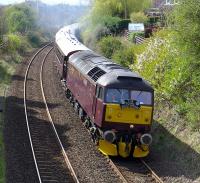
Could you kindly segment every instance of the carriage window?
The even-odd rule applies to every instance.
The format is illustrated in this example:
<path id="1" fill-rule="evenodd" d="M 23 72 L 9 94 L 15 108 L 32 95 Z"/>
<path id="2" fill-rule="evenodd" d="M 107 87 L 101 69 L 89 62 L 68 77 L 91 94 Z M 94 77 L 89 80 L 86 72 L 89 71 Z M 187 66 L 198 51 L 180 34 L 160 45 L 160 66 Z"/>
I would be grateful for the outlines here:
<path id="1" fill-rule="evenodd" d="M 129 91 L 126 89 L 108 89 L 106 95 L 106 102 L 109 103 L 116 103 L 123 104 L 125 101 L 126 100 L 130 99 L 129 98 Z"/>
<path id="2" fill-rule="evenodd" d="M 151 92 L 141 91 L 136 91 L 132 90 L 131 93 L 131 100 L 135 100 L 140 102 L 140 104 L 142 104 L 151 105 L 152 103 L 152 94 Z"/>

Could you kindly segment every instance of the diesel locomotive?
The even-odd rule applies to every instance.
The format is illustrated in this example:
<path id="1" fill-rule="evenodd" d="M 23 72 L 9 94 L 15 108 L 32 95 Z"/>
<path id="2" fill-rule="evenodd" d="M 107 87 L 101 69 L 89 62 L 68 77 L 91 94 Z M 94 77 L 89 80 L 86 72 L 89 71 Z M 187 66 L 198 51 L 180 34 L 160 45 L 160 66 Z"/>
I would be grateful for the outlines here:
<path id="1" fill-rule="evenodd" d="M 150 135 L 150 131 L 153 117 L 154 95 L 154 91 L 148 82 L 135 73 L 94 52 L 78 41 L 75 35 L 75 29 L 76 25 L 67 26 L 59 30 L 55 39 L 55 51 L 59 61 L 58 64 L 59 71 L 66 89 L 65 91 L 67 97 L 73 105 L 75 110 L 82 121 L 89 130 L 95 143 L 97 144 L 100 151 L 105 155 L 126 157 L 131 156 L 138 158 L 147 156 L 149 153 L 149 146 L 152 141 L 152 136 Z"/>

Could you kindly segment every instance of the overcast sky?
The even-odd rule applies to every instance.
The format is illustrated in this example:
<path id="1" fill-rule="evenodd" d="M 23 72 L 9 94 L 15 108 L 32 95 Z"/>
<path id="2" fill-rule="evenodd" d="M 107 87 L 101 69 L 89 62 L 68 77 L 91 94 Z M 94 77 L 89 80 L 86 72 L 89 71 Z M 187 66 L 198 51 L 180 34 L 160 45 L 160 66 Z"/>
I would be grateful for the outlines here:
<path id="1" fill-rule="evenodd" d="M 41 1 L 48 4 L 56 4 L 63 3 L 72 5 L 87 4 L 89 0 L 39 0 Z M 23 2 L 26 0 L 0 0 L 0 4 L 10 4 Z"/>

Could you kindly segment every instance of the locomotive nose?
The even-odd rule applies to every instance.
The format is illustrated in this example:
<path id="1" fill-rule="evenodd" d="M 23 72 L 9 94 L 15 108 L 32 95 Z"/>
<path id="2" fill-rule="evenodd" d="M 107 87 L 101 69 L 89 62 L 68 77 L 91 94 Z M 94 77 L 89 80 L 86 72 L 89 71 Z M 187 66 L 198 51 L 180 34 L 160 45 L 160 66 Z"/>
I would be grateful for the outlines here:
<path id="1" fill-rule="evenodd" d="M 152 138 L 151 134 L 145 133 L 147 134 L 143 134 L 140 138 L 140 140 L 141 144 L 148 145 L 150 145 L 152 142 Z"/>

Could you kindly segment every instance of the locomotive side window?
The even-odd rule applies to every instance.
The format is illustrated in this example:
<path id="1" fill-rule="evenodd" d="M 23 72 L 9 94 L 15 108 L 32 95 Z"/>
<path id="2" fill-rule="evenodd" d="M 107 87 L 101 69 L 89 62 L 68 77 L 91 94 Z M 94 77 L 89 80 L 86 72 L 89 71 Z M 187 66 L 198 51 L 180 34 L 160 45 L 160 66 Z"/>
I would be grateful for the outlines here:
<path id="1" fill-rule="evenodd" d="M 103 100 L 104 92 L 103 88 L 99 86 L 97 86 L 96 93 L 96 97 Z"/>
<path id="2" fill-rule="evenodd" d="M 132 89 L 131 94 L 131 100 L 135 100 L 139 102 L 141 103 L 139 104 L 152 105 L 152 94 L 151 92 L 141 91 L 133 91 Z"/>
<path id="3" fill-rule="evenodd" d="M 99 91 L 98 98 L 103 99 L 103 88 L 101 87 L 100 86 Z"/>

